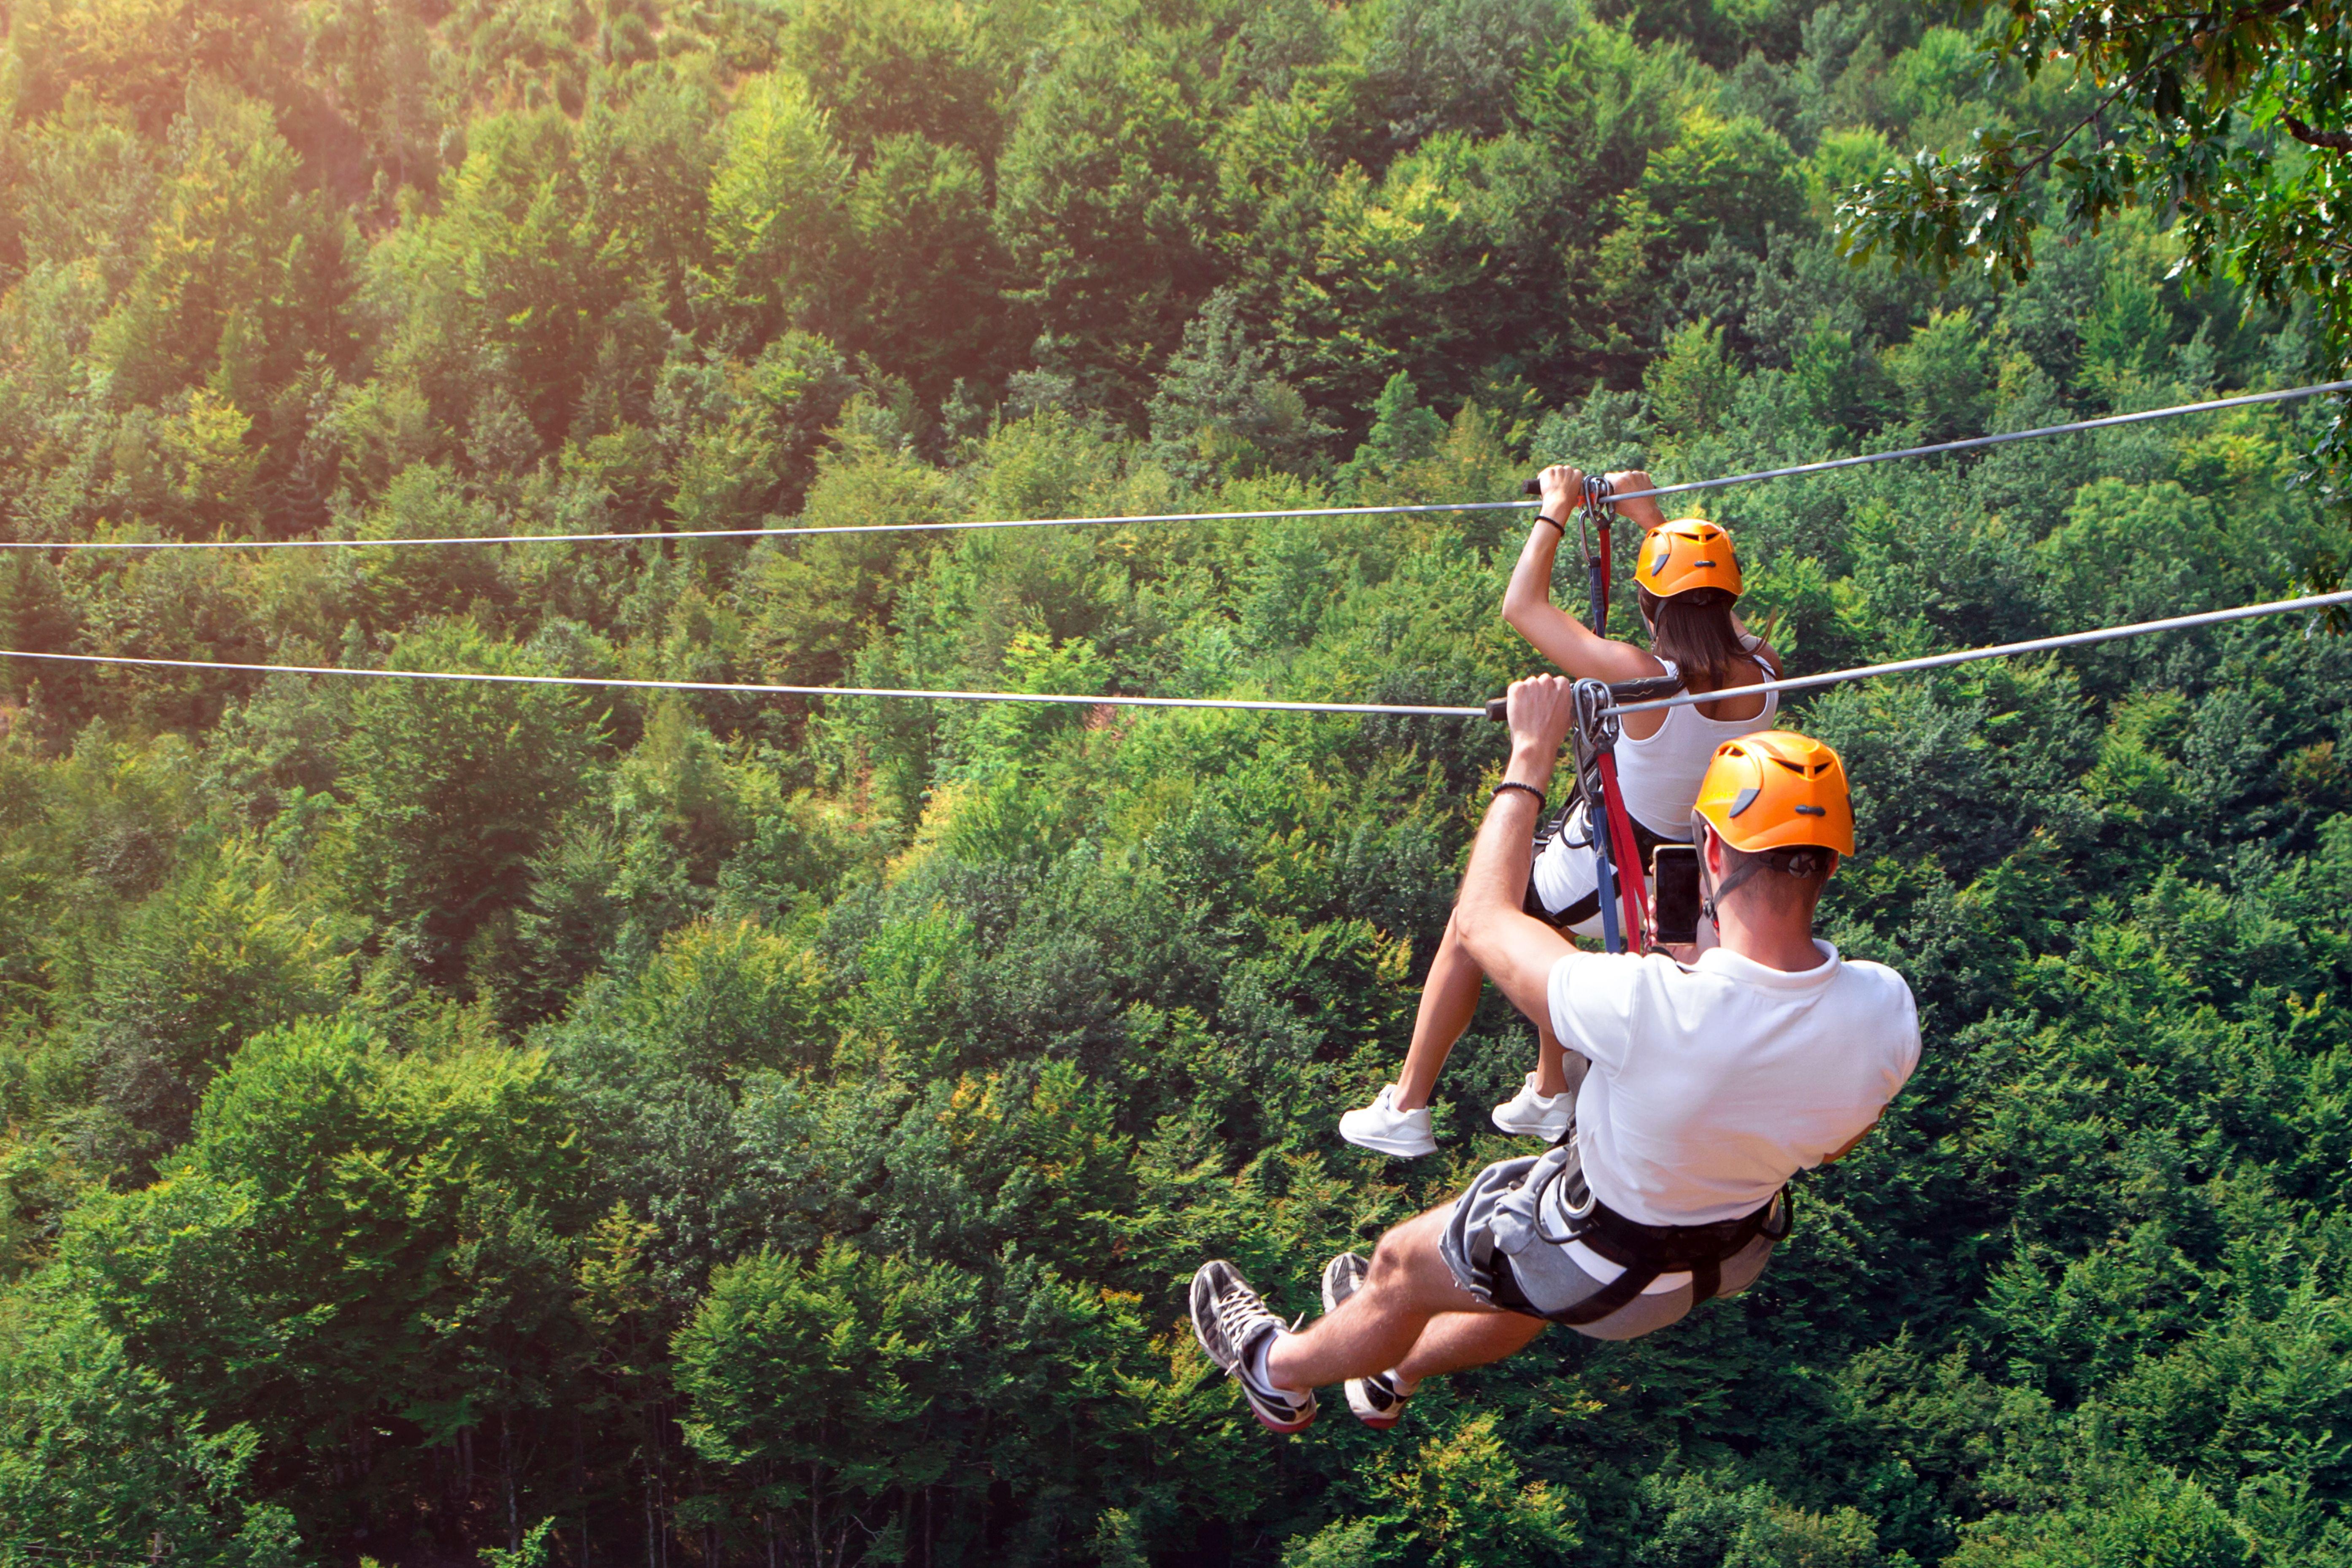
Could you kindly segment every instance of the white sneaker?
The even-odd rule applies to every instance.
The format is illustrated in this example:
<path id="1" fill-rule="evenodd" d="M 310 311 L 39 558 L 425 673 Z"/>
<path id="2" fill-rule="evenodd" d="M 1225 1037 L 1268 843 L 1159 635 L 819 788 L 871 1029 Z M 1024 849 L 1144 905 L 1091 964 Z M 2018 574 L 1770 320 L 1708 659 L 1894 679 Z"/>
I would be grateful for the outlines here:
<path id="1" fill-rule="evenodd" d="M 1437 1146 L 1433 1134 L 1430 1111 L 1426 1108 L 1402 1111 L 1395 1107 L 1396 1085 L 1384 1085 L 1371 1105 L 1345 1112 L 1338 1123 L 1342 1139 L 1361 1147 L 1400 1158 L 1412 1158 L 1433 1153 Z"/>
<path id="2" fill-rule="evenodd" d="M 1571 1091 L 1547 1097 L 1537 1091 L 1538 1076 L 1529 1072 L 1517 1094 L 1510 1100 L 1493 1109 L 1492 1119 L 1496 1127 L 1506 1133 L 1557 1140 L 1567 1131 L 1573 1114 L 1575 1096 Z"/>

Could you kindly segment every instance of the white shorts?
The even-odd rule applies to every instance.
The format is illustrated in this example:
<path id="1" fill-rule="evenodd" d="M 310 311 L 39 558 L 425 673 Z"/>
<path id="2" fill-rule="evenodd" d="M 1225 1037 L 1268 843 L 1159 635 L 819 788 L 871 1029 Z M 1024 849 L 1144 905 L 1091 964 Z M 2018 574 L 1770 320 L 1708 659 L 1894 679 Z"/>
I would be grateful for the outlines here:
<path id="1" fill-rule="evenodd" d="M 1598 898 L 1598 865 L 1592 846 L 1587 804 L 1580 799 L 1549 838 L 1538 837 L 1525 906 L 1527 911 L 1578 936 L 1597 937 L 1602 933 Z M 1646 855 L 1651 845 L 1660 842 L 1681 842 L 1655 833 L 1635 819 L 1633 823 L 1637 846 Z"/>

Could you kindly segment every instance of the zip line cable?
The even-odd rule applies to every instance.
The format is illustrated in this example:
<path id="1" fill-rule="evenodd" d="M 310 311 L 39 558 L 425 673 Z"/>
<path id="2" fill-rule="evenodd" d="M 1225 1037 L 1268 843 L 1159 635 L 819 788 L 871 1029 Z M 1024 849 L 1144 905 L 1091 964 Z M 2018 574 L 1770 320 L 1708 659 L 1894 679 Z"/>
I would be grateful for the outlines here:
<path id="1" fill-rule="evenodd" d="M 1427 717 L 1486 717 L 1488 707 L 1347 703 L 714 682 L 279 665 L 0 649 L 0 657 L 86 664 L 403 679 L 691 691 L 741 695 L 864 698 Z M 80 542 L 51 542 L 0 541 L 0 548 L 65 550 L 240 549 L 646 541 L 675 539 L 953 531 L 1075 525 L 1377 515 L 1531 509 L 1541 503 L 1525 500 L 911 524 L 876 524 L 834 527 L 368 540 Z M 2351 603 L 2352 591 L 2232 608 L 1694 694 L 1617 705 L 1614 713 L 1648 711 L 1764 693 L 1813 689 L 1875 676 L 1903 673 Z M 2166 417 L 2352 391 L 2346 380 L 1968 438 L 1628 492 L 1616 500 L 1693 491 L 2139 423 Z"/>
<path id="2" fill-rule="evenodd" d="M 449 671 L 423 671 L 260 664 L 0 649 L 0 657 L 71 663 L 259 673 L 343 676 L 367 679 L 690 691 L 741 695 L 790 695 L 1066 705 L 1297 712 L 1340 715 L 1493 718 L 1488 707 L 1323 702 L 1095 694 L 1051 694 L 916 689 L 829 687 Z M 2352 604 L 2352 589 L 1914 658 L 1752 685 L 1618 705 L 1606 710 L 1621 714 L 1666 709 L 1769 692 L 1806 689 L 1874 677 L 1941 668 L 1959 664 Z"/>
<path id="3" fill-rule="evenodd" d="M 1809 475 L 1905 458 L 1969 450 L 2030 439 L 2119 426 L 2187 415 L 2352 391 L 2352 379 L 2073 422 L 1815 462 L 1612 495 L 1612 501 L 1710 489 L 1741 483 Z"/>
<path id="4" fill-rule="evenodd" d="M 2352 589 L 2046 637 L 1694 694 L 1686 692 L 1671 698 L 1625 703 L 1612 709 L 1619 714 L 1654 710 L 1769 692 L 1798 690 L 1886 675 L 1934 669 L 1968 662 L 2076 647 L 2292 612 L 2352 605 Z"/>
<path id="5" fill-rule="evenodd" d="M 1540 500 L 1496 501 L 1313 508 L 919 523 L 898 522 L 856 525 L 404 538 L 314 538 L 278 540 L 0 542 L 0 549 L 70 552 L 149 552 L 176 550 L 352 549 L 422 546 L 653 542 L 703 539 L 766 538 L 909 532 L 930 533 L 1071 526 L 1111 526 L 1192 521 L 1355 517 L 1537 509 Z M 1615 494 L 1614 501 L 1698 491 L 2129 425 L 2192 414 L 2352 392 L 2352 379 L 2336 381 L 1761 470 Z"/>
<path id="6" fill-rule="evenodd" d="M 81 663 L 287 674 L 352 676 L 359 678 L 690 691 L 725 694 L 873 698 L 1072 705 L 1213 709 L 1365 715 L 1455 717 L 1482 715 L 1484 709 L 1448 707 L 1081 694 L 1052 694 L 913 689 L 831 687 L 446 671 L 426 671 L 255 664 L 0 649 L 0 657 Z"/>

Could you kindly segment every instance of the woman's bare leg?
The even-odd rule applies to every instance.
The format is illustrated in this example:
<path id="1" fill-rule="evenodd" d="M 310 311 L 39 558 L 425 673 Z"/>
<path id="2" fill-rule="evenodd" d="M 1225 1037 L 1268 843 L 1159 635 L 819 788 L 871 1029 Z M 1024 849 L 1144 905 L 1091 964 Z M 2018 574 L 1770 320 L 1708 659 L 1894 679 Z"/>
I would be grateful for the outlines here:
<path id="1" fill-rule="evenodd" d="M 1566 1051 L 1555 1037 L 1548 1018 L 1532 1019 L 1538 1037 L 1538 1092 L 1548 1097 L 1571 1092 L 1580 1087 L 1590 1067 L 1590 1060 L 1580 1054 Z"/>
<path id="2" fill-rule="evenodd" d="M 1398 1079 L 1394 1106 L 1399 1110 L 1418 1110 L 1429 1105 L 1438 1078 L 1454 1043 L 1467 1028 L 1480 999 L 1486 977 L 1458 937 L 1450 919 L 1424 984 L 1409 1050 Z"/>
<path id="3" fill-rule="evenodd" d="M 1469 1026 L 1480 998 L 1485 977 L 1449 922 L 1424 984 L 1408 1054 L 1398 1079 L 1397 1110 L 1416 1110 L 1427 1106 L 1452 1047 Z M 1538 1090 L 1548 1097 L 1572 1091 L 1580 1086 L 1590 1063 L 1582 1056 L 1566 1052 L 1553 1034 L 1548 1018 L 1532 1019 L 1538 1036 Z"/>

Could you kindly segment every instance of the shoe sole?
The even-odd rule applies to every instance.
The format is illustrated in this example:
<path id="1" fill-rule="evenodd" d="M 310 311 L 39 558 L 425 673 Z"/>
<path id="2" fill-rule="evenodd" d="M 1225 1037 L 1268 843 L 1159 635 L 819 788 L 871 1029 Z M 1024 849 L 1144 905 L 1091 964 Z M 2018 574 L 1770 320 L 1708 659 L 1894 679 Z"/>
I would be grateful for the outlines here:
<path id="1" fill-rule="evenodd" d="M 1236 1379 L 1237 1385 L 1241 1387 L 1252 1413 L 1262 1426 L 1276 1435 L 1292 1435 L 1301 1431 L 1313 1424 L 1317 1412 L 1311 1405 L 1304 1418 L 1290 1422 L 1279 1421 L 1269 1416 L 1248 1388 Z"/>
<path id="2" fill-rule="evenodd" d="M 1339 1132 L 1344 1141 L 1355 1146 L 1397 1158 L 1418 1158 L 1436 1152 L 1437 1145 L 1433 1138 L 1423 1142 L 1411 1142 L 1385 1138 L 1378 1134 L 1355 1135 L 1349 1132 L 1343 1127 Z"/>
<path id="3" fill-rule="evenodd" d="M 1385 1430 L 1397 1425 L 1402 1415 L 1401 1406 L 1381 1413 L 1359 1393 L 1362 1380 L 1348 1380 L 1344 1387 L 1349 1410 L 1364 1424 L 1375 1429 Z"/>
<path id="4" fill-rule="evenodd" d="M 1205 1320 L 1213 1316 L 1214 1288 L 1209 1283 L 1208 1268 L 1204 1267 L 1196 1272 L 1190 1288 L 1188 1309 L 1188 1319 L 1200 1346 L 1214 1365 L 1222 1372 L 1230 1373 L 1231 1368 L 1217 1344 L 1213 1342 L 1202 1324 Z"/>
<path id="5" fill-rule="evenodd" d="M 1549 1120 L 1515 1124 L 1506 1121 L 1498 1111 L 1491 1117 L 1492 1122 L 1499 1131 L 1513 1136 L 1539 1137 L 1556 1141 L 1567 1131 L 1571 1118 L 1562 1117 L 1555 1121 Z"/>

